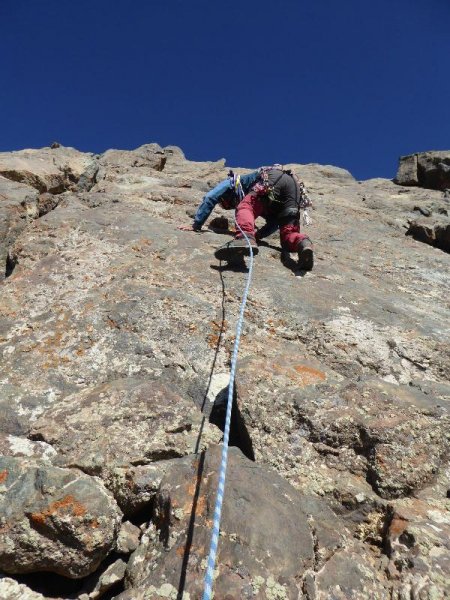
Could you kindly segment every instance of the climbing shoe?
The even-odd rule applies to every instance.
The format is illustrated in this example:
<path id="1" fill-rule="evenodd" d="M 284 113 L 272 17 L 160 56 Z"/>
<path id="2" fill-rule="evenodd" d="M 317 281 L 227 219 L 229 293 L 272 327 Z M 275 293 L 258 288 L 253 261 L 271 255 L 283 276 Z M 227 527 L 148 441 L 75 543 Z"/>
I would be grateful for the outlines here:
<path id="1" fill-rule="evenodd" d="M 250 256 L 250 250 L 247 242 L 245 238 L 238 238 L 225 244 L 215 251 L 215 257 L 221 261 L 226 261 L 233 260 L 240 256 Z M 254 255 L 258 254 L 259 249 L 254 238 L 249 236 L 247 236 L 250 242 L 252 249 Z"/>
<path id="2" fill-rule="evenodd" d="M 313 267 L 313 246 L 311 241 L 308 237 L 299 242 L 298 249 L 298 269 L 306 271 L 311 271 Z"/>

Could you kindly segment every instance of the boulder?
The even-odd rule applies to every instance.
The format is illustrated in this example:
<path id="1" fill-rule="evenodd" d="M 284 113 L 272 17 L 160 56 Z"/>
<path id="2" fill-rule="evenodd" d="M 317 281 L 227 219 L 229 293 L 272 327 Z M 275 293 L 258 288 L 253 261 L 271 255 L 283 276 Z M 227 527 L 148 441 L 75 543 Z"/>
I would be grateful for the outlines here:
<path id="1" fill-rule="evenodd" d="M 416 240 L 420 241 L 450 253 L 450 220 L 449 216 L 439 215 L 434 215 L 432 219 L 422 218 L 410 221 L 410 223 L 406 234 L 411 236 Z"/>
<path id="2" fill-rule="evenodd" d="M 134 551 L 138 547 L 141 534 L 141 530 L 130 522 L 126 521 L 127 522 L 122 523 L 117 539 L 116 547 L 116 551 L 120 554 L 129 554 Z"/>
<path id="3" fill-rule="evenodd" d="M 24 584 L 20 584 L 15 580 L 11 578 L 3 576 L 0 576 L 0 597 L 3 600 L 47 600 L 46 597 L 39 593 L 32 590 Z"/>
<path id="4" fill-rule="evenodd" d="M 336 385 L 324 384 L 299 390 L 291 395 L 285 392 L 281 403 L 264 412 L 254 403 L 248 390 L 254 387 L 249 380 L 250 370 L 241 376 L 238 389 L 238 396 L 242 417 L 253 440 L 259 439 L 256 455 L 266 462 L 283 469 L 290 480 L 300 485 L 305 473 L 321 464 L 336 472 L 344 469 L 371 485 L 375 493 L 386 499 L 405 496 L 425 486 L 445 464 L 445 457 L 449 447 L 448 425 L 449 419 L 447 410 L 425 395 L 409 388 L 380 381 L 364 381 L 353 384 Z M 368 495 L 361 480 L 360 491 L 356 485 L 353 492 Z M 306 442 L 312 443 L 314 451 L 311 457 L 311 450 Z M 305 461 L 306 452 L 310 452 L 310 460 Z M 264 433 L 269 430 L 270 440 Z M 289 414 L 283 417 L 288 408 Z M 325 475 L 322 469 L 317 472 Z"/>
<path id="5" fill-rule="evenodd" d="M 77 600 L 96 600 L 108 593 L 108 597 L 110 597 L 114 590 L 122 581 L 124 579 L 127 565 L 122 559 L 117 559 L 102 572 L 92 576 L 85 582 L 84 591 L 77 598 Z"/>
<path id="6" fill-rule="evenodd" d="M 445 190 L 450 188 L 450 151 L 429 151 L 406 156 L 400 158 L 399 168 L 395 179 L 395 183 L 406 186 L 413 185 L 417 185 L 424 188 L 439 190 Z"/>
<path id="7" fill-rule="evenodd" d="M 419 185 L 418 168 L 418 157 L 417 153 L 412 155 L 404 156 L 400 157 L 398 170 L 394 182 L 398 184 L 398 185 L 411 186 Z"/>
<path id="8" fill-rule="evenodd" d="M 96 570 L 104 558 L 114 549 L 122 515 L 112 496 L 99 481 L 74 471 L 47 466 L 38 467 L 31 465 L 24 459 L 0 457 L 0 519 L 2 534 L 0 541 L 0 570 L 12 574 L 48 571 L 74 579 L 82 578 Z"/>
<path id="9" fill-rule="evenodd" d="M 157 493 L 162 479 L 176 458 L 171 460 L 159 460 L 154 463 L 125 467 L 116 467 L 108 469 L 108 473 L 103 473 L 105 484 L 112 493 L 125 516 L 133 516 L 144 511 L 148 511 L 149 516 L 152 504 Z"/>

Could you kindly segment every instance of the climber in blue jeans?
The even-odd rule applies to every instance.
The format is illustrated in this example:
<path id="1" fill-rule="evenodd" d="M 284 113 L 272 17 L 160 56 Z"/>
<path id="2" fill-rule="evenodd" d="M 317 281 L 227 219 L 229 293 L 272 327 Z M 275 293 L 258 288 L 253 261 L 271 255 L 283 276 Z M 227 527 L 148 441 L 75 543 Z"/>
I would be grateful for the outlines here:
<path id="1" fill-rule="evenodd" d="M 202 202 L 198 208 L 191 225 L 183 225 L 179 227 L 180 230 L 189 231 L 201 231 L 203 225 L 217 204 L 220 204 L 225 209 L 236 209 L 241 200 L 246 196 L 260 177 L 260 169 L 245 175 L 240 176 L 235 174 L 230 170 L 227 178 L 221 182 L 205 195 Z M 269 236 L 277 230 L 279 226 L 275 220 L 267 219 L 265 225 L 258 230 L 255 237 L 259 240 Z"/>

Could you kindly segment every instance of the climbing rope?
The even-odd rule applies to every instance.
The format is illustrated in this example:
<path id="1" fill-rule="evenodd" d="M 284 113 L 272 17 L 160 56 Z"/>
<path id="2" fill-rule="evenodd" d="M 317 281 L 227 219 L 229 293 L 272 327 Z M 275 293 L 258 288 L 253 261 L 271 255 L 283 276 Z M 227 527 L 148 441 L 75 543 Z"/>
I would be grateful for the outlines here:
<path id="1" fill-rule="evenodd" d="M 231 363 L 230 379 L 228 389 L 227 410 L 225 424 L 222 454 L 217 495 L 214 514 L 214 519 L 206 575 L 205 573 L 203 600 L 211 600 L 213 580 L 219 537 L 221 516 L 225 485 L 226 473 L 228 458 L 228 448 L 233 398 L 234 384 L 236 365 L 239 345 L 244 319 L 244 313 L 251 281 L 253 265 L 253 251 L 249 240 L 247 236 L 236 221 L 236 225 L 244 237 L 250 250 L 250 255 L 249 268 L 245 290 L 243 295 L 239 317 L 236 330 L 236 334 Z"/>

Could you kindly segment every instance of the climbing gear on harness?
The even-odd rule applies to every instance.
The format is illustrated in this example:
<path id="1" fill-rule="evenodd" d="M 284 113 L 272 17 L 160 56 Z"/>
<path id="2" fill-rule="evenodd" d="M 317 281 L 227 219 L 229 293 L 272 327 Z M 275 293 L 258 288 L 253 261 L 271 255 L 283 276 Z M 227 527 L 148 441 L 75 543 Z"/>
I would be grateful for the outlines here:
<path id="1" fill-rule="evenodd" d="M 298 255 L 299 257 L 298 262 L 298 266 L 300 270 L 311 271 L 313 267 L 313 246 L 311 241 L 309 238 L 305 238 L 299 242 L 298 247 Z"/>
<path id="2" fill-rule="evenodd" d="M 299 180 L 297 176 L 293 172 L 292 175 L 297 183 L 299 190 L 299 208 L 300 208 L 306 211 L 307 208 L 312 207 L 312 202 L 308 194 L 305 186 L 303 182 Z"/>
<path id="3" fill-rule="evenodd" d="M 305 226 L 309 226 L 312 225 L 312 221 L 307 210 L 305 209 L 304 208 L 303 217 L 303 223 Z"/>
<path id="4" fill-rule="evenodd" d="M 265 197 L 271 202 L 277 201 L 275 197 L 274 190 L 275 186 L 282 177 L 284 173 L 282 166 L 278 164 L 274 164 L 276 165 L 261 167 L 259 170 L 258 177 L 258 181 L 253 185 L 252 189 L 252 193 L 260 197 Z M 270 184 L 269 177 L 269 173 L 273 170 L 278 170 L 282 172 L 276 181 Z"/>
<path id="5" fill-rule="evenodd" d="M 305 209 L 312 206 L 312 202 L 307 192 L 304 184 L 291 169 L 283 169 L 282 165 L 276 164 L 275 165 L 262 167 L 259 170 L 259 178 L 252 188 L 252 193 L 254 193 L 258 196 L 264 196 L 268 199 L 270 203 L 275 202 L 279 202 L 274 191 L 277 184 L 285 173 L 294 179 L 296 186 L 296 203 L 299 209 Z M 280 176 L 271 184 L 269 180 L 269 173 L 273 170 L 277 170 L 281 171 Z M 311 223 L 309 215 L 305 215 L 304 220 L 305 224 L 309 224 Z"/>
<path id="6" fill-rule="evenodd" d="M 240 175 L 235 174 L 231 169 L 228 174 L 229 188 L 223 195 L 221 199 L 220 204 L 226 210 L 234 208 L 238 205 L 245 195 L 240 179 Z"/>
<path id="7" fill-rule="evenodd" d="M 239 201 L 242 200 L 245 194 L 241 183 L 240 176 L 241 175 L 235 174 L 231 169 L 228 174 L 228 178 L 230 182 L 230 186 L 231 188 L 234 192 Z"/>
<path id="8" fill-rule="evenodd" d="M 217 550 L 219 540 L 221 513 L 225 488 L 225 484 L 228 455 L 228 448 L 234 389 L 234 382 L 239 344 L 243 325 L 245 308 L 250 287 L 253 265 L 253 252 L 251 240 L 242 230 L 237 222 L 235 223 L 247 242 L 250 256 L 249 268 L 245 290 L 243 295 L 239 317 L 236 329 L 236 334 L 231 363 L 230 379 L 228 389 L 227 411 L 226 415 L 222 453 L 222 457 L 220 469 L 218 489 L 215 507 L 212 535 L 206 573 L 204 581 L 204 587 L 203 600 L 210 600 L 212 595 L 212 589 Z"/>
<path id="9" fill-rule="evenodd" d="M 258 254 L 259 250 L 255 238 L 247 234 L 245 238 L 237 238 L 225 244 L 217 249 L 214 254 L 217 259 L 227 261 L 237 258 L 239 256 L 248 256 L 252 253 L 254 255 Z"/>

